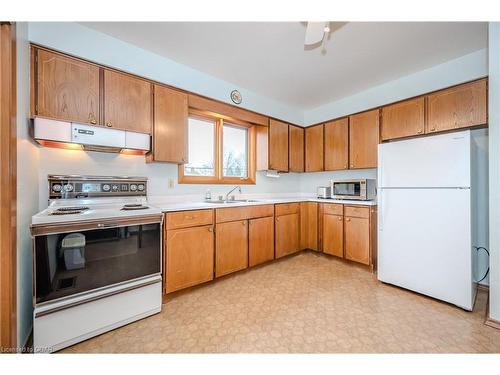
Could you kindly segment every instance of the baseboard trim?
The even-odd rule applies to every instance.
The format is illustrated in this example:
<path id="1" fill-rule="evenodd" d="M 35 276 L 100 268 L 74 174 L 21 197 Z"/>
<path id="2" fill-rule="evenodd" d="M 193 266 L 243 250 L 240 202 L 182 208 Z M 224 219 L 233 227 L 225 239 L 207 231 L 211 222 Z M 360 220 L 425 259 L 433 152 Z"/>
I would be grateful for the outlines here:
<path id="1" fill-rule="evenodd" d="M 493 328 L 498 329 L 500 330 L 500 321 L 493 319 L 492 319 L 489 317 L 487 317 L 484 324 L 488 326 Z"/>

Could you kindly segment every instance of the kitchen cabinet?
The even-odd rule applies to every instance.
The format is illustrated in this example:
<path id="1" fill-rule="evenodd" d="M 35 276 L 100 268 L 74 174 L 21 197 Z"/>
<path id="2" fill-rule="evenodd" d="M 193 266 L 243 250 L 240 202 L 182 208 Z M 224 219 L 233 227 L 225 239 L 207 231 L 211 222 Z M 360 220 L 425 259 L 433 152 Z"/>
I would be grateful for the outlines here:
<path id="1" fill-rule="evenodd" d="M 127 74 L 105 69 L 104 74 L 104 126 L 138 132 L 147 133 L 151 133 L 153 117 L 152 114 L 152 84 L 146 80 Z"/>
<path id="2" fill-rule="evenodd" d="M 376 221 L 374 208 L 359 206 L 344 206 L 344 236 L 345 240 L 344 249 L 345 258 L 349 260 L 367 265 L 371 265 L 374 260 L 375 236 L 375 231 Z"/>
<path id="3" fill-rule="evenodd" d="M 324 132 L 323 124 L 319 125 L 311 126 L 305 129 L 305 172 L 313 172 L 320 171 L 324 170 Z"/>
<path id="4" fill-rule="evenodd" d="M 249 220 L 249 266 L 251 267 L 274 259 L 274 217 L 268 217 L 258 218 Z"/>
<path id="5" fill-rule="evenodd" d="M 305 249 L 318 250 L 318 210 L 319 204 L 315 202 L 300 202 L 300 248 Z"/>
<path id="6" fill-rule="evenodd" d="M 323 252 L 332 255 L 340 257 L 344 257 L 344 226 L 343 221 L 344 219 L 342 215 L 337 215 L 323 214 L 323 229 L 322 234 L 323 248 Z"/>
<path id="7" fill-rule="evenodd" d="M 474 82 L 457 86 L 427 95 L 427 120 L 428 118 L 426 133 L 432 133 L 442 131 L 482 125 L 487 123 L 487 80 L 483 79 Z"/>
<path id="8" fill-rule="evenodd" d="M 41 49 L 33 48 L 35 66 L 31 69 L 35 76 L 32 80 L 31 95 L 34 102 L 34 115 L 52 118 L 65 121 L 84 123 L 97 124 L 100 118 L 99 103 L 99 67 L 90 63 Z"/>
<path id="9" fill-rule="evenodd" d="M 214 234 L 212 225 L 205 226 L 191 227 L 166 231 L 165 242 L 165 258 L 164 274 L 165 292 L 169 293 L 208 281 L 213 280 L 214 264 Z"/>
<path id="10" fill-rule="evenodd" d="M 372 110 L 354 115 L 349 117 L 349 151 L 350 169 L 373 168 L 377 168 L 377 149 L 379 141 L 379 109 Z"/>
<path id="11" fill-rule="evenodd" d="M 289 171 L 289 133 L 288 135 L 289 128 L 288 124 L 271 118 L 269 122 L 268 159 L 268 169 L 285 172 Z"/>
<path id="12" fill-rule="evenodd" d="M 324 169 L 328 171 L 331 170 L 343 170 L 348 169 L 349 165 L 349 118 L 342 118 L 342 119 L 331 121 L 324 124 L 324 135 L 325 139 L 324 143 L 325 153 Z"/>
<path id="13" fill-rule="evenodd" d="M 275 205 L 275 257 L 278 258 L 294 253 L 300 250 L 300 236 L 299 232 L 300 228 L 300 207 L 299 203 L 292 203 L 288 204 L 279 204 Z"/>
<path id="14" fill-rule="evenodd" d="M 152 149 L 148 157 L 148 161 L 167 162 L 182 164 L 187 162 L 188 156 L 188 97 L 186 93 L 158 85 L 154 85 L 154 118 L 152 142 Z"/>
<path id="15" fill-rule="evenodd" d="M 247 220 L 222 223 L 216 224 L 216 246 L 215 255 L 216 257 L 215 272 L 216 277 L 218 277 L 247 268 L 248 266 L 248 229 Z"/>
<path id="16" fill-rule="evenodd" d="M 300 127 L 289 125 L 289 172 L 304 172 L 304 129 Z"/>
<path id="17" fill-rule="evenodd" d="M 383 107 L 381 111 L 381 137 L 382 141 L 424 134 L 425 128 L 425 97 L 419 97 L 414 99 L 403 101 L 398 103 Z"/>

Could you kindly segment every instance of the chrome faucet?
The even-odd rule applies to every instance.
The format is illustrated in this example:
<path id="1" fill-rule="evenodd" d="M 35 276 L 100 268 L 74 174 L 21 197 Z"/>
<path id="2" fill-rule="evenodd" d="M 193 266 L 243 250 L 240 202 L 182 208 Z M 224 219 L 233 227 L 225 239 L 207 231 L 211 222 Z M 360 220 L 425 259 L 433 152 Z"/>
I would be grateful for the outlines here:
<path id="1" fill-rule="evenodd" d="M 240 194 L 242 193 L 241 188 L 240 186 L 236 186 L 228 192 L 225 197 L 225 201 L 228 201 L 229 197 L 230 194 L 237 189 L 238 189 L 238 190 Z"/>

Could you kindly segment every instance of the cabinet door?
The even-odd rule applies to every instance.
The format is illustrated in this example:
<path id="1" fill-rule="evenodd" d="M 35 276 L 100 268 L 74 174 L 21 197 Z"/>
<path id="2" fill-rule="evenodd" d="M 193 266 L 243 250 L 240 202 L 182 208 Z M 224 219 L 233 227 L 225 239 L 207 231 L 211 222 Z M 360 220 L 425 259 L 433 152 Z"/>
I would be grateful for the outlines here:
<path id="1" fill-rule="evenodd" d="M 187 162 L 187 147 L 188 119 L 188 98 L 186 93 L 173 90 L 159 85 L 154 85 L 154 108 L 153 143 L 153 161 L 170 162 L 181 164 Z"/>
<path id="2" fill-rule="evenodd" d="M 214 263 L 214 235 L 212 226 L 202 226 L 182 229 L 166 230 L 165 253 L 165 272 L 164 279 L 166 284 L 165 289 L 167 293 L 205 282 L 213 279 Z"/>
<path id="3" fill-rule="evenodd" d="M 343 216 L 337 215 L 332 215 L 324 214 L 323 217 L 323 228 L 322 232 L 323 240 L 323 252 L 328 254 L 333 255 L 340 257 L 344 257 L 344 233 Z"/>
<path id="4" fill-rule="evenodd" d="M 320 171 L 324 170 L 324 146 L 323 141 L 324 137 L 323 130 L 323 124 L 305 128 L 305 172 L 311 172 Z"/>
<path id="5" fill-rule="evenodd" d="M 318 208 L 319 204 L 315 202 L 300 202 L 300 249 L 307 249 L 318 250 Z"/>
<path id="6" fill-rule="evenodd" d="M 247 220 L 240 221 L 216 224 L 216 277 L 222 276 L 248 267 L 248 235 Z"/>
<path id="7" fill-rule="evenodd" d="M 288 153 L 289 142 L 288 127 L 290 127 L 286 123 L 271 119 L 269 123 L 269 170 L 288 171 L 289 166 Z"/>
<path id="8" fill-rule="evenodd" d="M 53 118 L 60 120 L 96 124 L 99 120 L 99 68 L 92 64 L 43 50 L 36 50 L 37 57 L 36 82 L 36 107 L 35 111 L 37 115 Z"/>
<path id="9" fill-rule="evenodd" d="M 402 102 L 387 106 L 382 108 L 381 137 L 382 140 L 387 140 L 419 135 L 424 133 L 425 129 L 425 112 L 424 97 L 420 97 L 411 100 L 407 100 Z"/>
<path id="10" fill-rule="evenodd" d="M 143 133 L 150 133 L 152 128 L 152 86 L 150 82 L 128 75 L 108 70 L 104 70 L 104 122 L 105 126 Z"/>
<path id="11" fill-rule="evenodd" d="M 325 170 L 337 170 L 348 169 L 349 147 L 349 122 L 348 118 L 345 118 L 325 123 L 324 135 L 325 137 Z"/>
<path id="12" fill-rule="evenodd" d="M 374 110 L 350 116 L 349 121 L 349 152 L 350 168 L 352 169 L 369 168 L 377 168 L 377 148 L 379 141 L 379 109 Z"/>
<path id="13" fill-rule="evenodd" d="M 368 265 L 370 264 L 370 227 L 368 218 L 350 217 L 345 217 L 344 223 L 345 243 L 345 258 L 357 262 Z"/>
<path id="14" fill-rule="evenodd" d="M 292 253 L 299 251 L 300 247 L 299 239 L 300 215 L 297 213 L 276 217 L 275 222 L 275 245 L 276 259 Z"/>
<path id="15" fill-rule="evenodd" d="M 431 133 L 441 131 L 487 124 L 487 80 L 482 80 L 458 86 L 431 94 L 427 96 L 428 103 L 427 110 L 428 120 L 427 133 Z"/>
<path id="16" fill-rule="evenodd" d="M 304 172 L 304 129 L 300 127 L 289 125 L 289 172 Z"/>
<path id="17" fill-rule="evenodd" d="M 274 259 L 274 217 L 266 217 L 249 220 L 249 267 L 254 266 Z"/>

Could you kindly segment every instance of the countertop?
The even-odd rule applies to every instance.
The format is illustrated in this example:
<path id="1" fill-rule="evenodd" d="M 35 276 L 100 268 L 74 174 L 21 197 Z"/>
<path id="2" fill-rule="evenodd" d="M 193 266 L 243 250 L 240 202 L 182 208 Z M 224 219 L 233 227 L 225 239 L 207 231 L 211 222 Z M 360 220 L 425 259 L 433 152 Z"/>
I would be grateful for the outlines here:
<path id="1" fill-rule="evenodd" d="M 305 202 L 332 203 L 348 205 L 357 205 L 372 206 L 377 205 L 376 201 L 343 200 L 327 199 L 304 197 L 287 197 L 285 198 L 255 198 L 258 202 L 246 202 L 224 203 L 210 203 L 202 201 L 196 202 L 197 201 L 177 202 L 163 202 L 160 200 L 150 199 L 149 201 L 152 206 L 159 209 L 163 212 L 167 212 L 193 210 L 218 208 L 239 207 L 272 204 L 288 203 Z M 250 199 L 254 199 L 254 198 L 247 198 Z"/>

